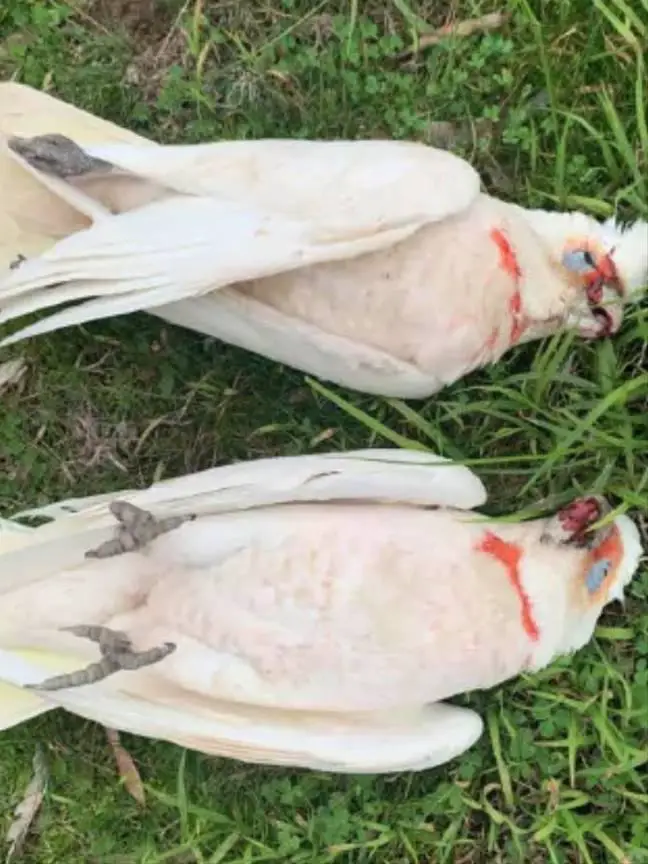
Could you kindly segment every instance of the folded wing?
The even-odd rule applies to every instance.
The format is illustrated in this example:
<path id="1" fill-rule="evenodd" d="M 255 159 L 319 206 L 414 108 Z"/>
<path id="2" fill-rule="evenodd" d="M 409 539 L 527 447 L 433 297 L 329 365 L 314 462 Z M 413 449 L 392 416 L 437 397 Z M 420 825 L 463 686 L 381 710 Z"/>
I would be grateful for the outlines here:
<path id="1" fill-rule="evenodd" d="M 28 226 L 19 232 L 27 252 L 44 247 L 48 231 L 56 246 L 10 272 L 0 284 L 1 322 L 6 322 L 37 311 L 86 300 L 12 336 L 2 344 L 90 320 L 170 304 L 240 282 L 328 261 L 340 260 L 391 247 L 430 222 L 453 216 L 470 206 L 480 192 L 480 177 L 469 164 L 450 153 L 410 142 L 260 140 L 168 147 L 146 142 L 110 143 L 122 136 L 119 128 L 106 123 L 106 143 L 91 143 L 102 121 L 45 96 L 36 121 L 29 122 L 41 95 L 0 84 L 0 131 L 5 139 L 0 164 L 6 190 L 7 232 L 17 243 L 17 226 Z M 12 135 L 43 129 L 75 140 L 100 167 L 98 171 L 62 179 L 30 163 L 28 154 L 11 150 Z M 34 194 L 41 180 L 43 207 Z M 137 184 L 149 189 L 138 201 Z"/>

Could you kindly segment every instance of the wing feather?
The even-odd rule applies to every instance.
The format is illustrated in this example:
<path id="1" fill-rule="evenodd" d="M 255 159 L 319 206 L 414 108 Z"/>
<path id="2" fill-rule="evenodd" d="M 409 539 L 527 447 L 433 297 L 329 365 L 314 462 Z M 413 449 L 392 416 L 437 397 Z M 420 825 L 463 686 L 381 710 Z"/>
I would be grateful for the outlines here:
<path id="1" fill-rule="evenodd" d="M 101 523 L 108 514 L 107 504 L 117 497 L 129 500 L 138 507 L 159 509 L 165 516 L 190 511 L 202 516 L 286 503 L 351 499 L 356 500 L 381 500 L 423 506 L 443 506 L 469 510 L 483 505 L 487 499 L 485 486 L 472 470 L 434 453 L 401 449 L 376 448 L 365 450 L 251 460 L 218 467 L 158 482 L 143 490 L 130 490 L 62 501 L 52 505 L 20 512 L 14 518 L 37 517 L 59 518 L 74 513 L 90 513 L 101 516 Z"/>
<path id="2" fill-rule="evenodd" d="M 455 215 L 471 205 L 480 192 L 481 178 L 470 164 L 452 153 L 411 141 L 258 139 L 250 141 L 228 141 L 191 145 L 144 147 L 127 144 L 98 145 L 87 148 L 90 154 L 137 176 L 184 194 L 224 198 L 301 219 L 316 217 L 339 233 L 365 232 L 370 225 L 381 222 L 387 225 L 408 222 L 429 223 Z"/>
<path id="3" fill-rule="evenodd" d="M 421 225 L 416 223 L 387 227 L 375 224 L 366 234 L 347 237 L 333 232 L 316 222 L 300 221 L 215 199 L 181 198 L 163 200 L 100 222 L 64 240 L 38 258 L 26 261 L 0 281 L 0 324 L 13 320 L 17 315 L 48 308 L 73 293 L 78 298 L 99 297 L 59 319 L 46 319 L 34 327 L 39 333 L 48 332 L 68 322 L 78 323 L 114 314 L 150 308 L 205 293 L 235 283 L 325 261 L 339 260 L 384 248 L 413 234 Z M 3 346 L 25 338 L 22 330 L 3 340 Z"/>
<path id="4" fill-rule="evenodd" d="M 109 508 L 110 501 L 119 498 L 161 516 L 189 514 L 204 516 L 298 502 L 355 501 L 407 503 L 417 506 L 444 506 L 469 510 L 486 502 L 486 492 L 479 478 L 468 468 L 430 453 L 391 449 L 264 459 L 223 466 L 157 483 L 147 489 L 125 491 L 79 499 L 71 499 L 16 514 L 14 518 L 45 517 L 52 519 L 4 547 L 0 544 L 0 596 L 29 580 L 38 581 L 82 562 L 86 551 L 106 541 L 113 535 L 115 523 Z"/>
<path id="5" fill-rule="evenodd" d="M 178 687 L 162 676 L 142 675 L 140 670 L 137 674 L 137 688 L 131 683 L 127 690 L 117 682 L 130 680 L 126 674 L 92 686 L 42 693 L 42 710 L 60 707 L 107 726 L 147 737 L 164 740 L 207 753 L 251 763 L 306 767 L 317 770 L 376 773 L 429 768 L 454 758 L 473 744 L 482 733 L 483 723 L 474 712 L 442 703 L 402 714 L 370 715 L 277 710 L 211 699 Z M 0 676 L 18 687 L 38 682 L 51 675 L 54 668 L 63 672 L 75 667 L 71 655 L 0 648 Z M 52 633 L 47 642 L 56 643 Z"/>
<path id="6" fill-rule="evenodd" d="M 43 92 L 14 82 L 0 83 L 0 134 L 27 137 L 56 132 L 69 136 L 92 154 L 131 174 L 176 191 L 196 195 L 222 196 L 261 207 L 304 216 L 319 212 L 324 222 L 344 224 L 347 229 L 373 223 L 387 215 L 397 221 L 434 221 L 460 212 L 473 202 L 480 190 L 480 177 L 468 162 L 446 151 L 409 141 L 366 140 L 352 141 L 267 139 L 187 145 L 163 146 Z"/>

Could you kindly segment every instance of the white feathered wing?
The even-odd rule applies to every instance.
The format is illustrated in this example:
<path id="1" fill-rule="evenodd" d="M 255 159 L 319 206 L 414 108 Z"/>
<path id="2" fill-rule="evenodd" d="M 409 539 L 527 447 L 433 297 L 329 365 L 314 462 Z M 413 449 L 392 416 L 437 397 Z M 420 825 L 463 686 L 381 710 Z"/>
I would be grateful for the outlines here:
<path id="1" fill-rule="evenodd" d="M 68 302 L 81 301 L 9 336 L 0 346 L 77 323 L 143 309 L 168 320 L 333 381 L 351 381 L 362 391 L 405 396 L 422 395 L 441 386 L 411 364 L 372 347 L 322 331 L 228 288 L 232 284 L 320 263 L 347 259 L 393 246 L 431 222 L 449 218 L 469 208 L 480 193 L 480 177 L 470 165 L 452 154 L 410 142 L 261 140 L 163 148 L 105 122 L 105 141 L 97 143 L 105 121 L 20 85 L 0 83 L 0 135 L 30 136 L 56 131 L 71 137 L 92 156 L 112 163 L 121 170 L 76 187 L 32 170 L 5 146 L 0 154 L 0 174 L 6 202 L 0 223 L 9 221 L 5 235 L 14 238 L 2 257 L 12 261 L 19 252 L 28 257 L 32 246 L 44 256 L 24 263 L 0 283 L 0 323 Z M 25 249 L 15 247 L 27 232 L 15 228 L 24 216 L 33 221 L 34 234 Z M 48 231 L 55 237 L 66 230 L 79 232 L 48 250 L 44 240 Z M 114 218 L 109 211 L 127 205 L 135 208 Z"/>

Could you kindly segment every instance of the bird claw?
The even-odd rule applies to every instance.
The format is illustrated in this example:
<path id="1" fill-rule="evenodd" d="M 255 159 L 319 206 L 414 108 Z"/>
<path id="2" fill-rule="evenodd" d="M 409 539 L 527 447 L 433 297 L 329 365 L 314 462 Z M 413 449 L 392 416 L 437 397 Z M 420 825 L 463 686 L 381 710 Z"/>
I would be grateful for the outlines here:
<path id="1" fill-rule="evenodd" d="M 112 557 L 141 549 L 149 544 L 160 535 L 170 532 L 186 522 L 195 519 L 195 515 L 175 516 L 159 519 L 149 512 L 125 501 L 113 501 L 110 505 L 110 509 L 119 524 L 116 536 L 84 554 L 86 558 L 105 558 Z"/>
<path id="2" fill-rule="evenodd" d="M 543 542 L 556 543 L 562 545 L 569 544 L 584 547 L 591 546 L 600 540 L 598 532 L 589 532 L 590 527 L 610 512 L 612 508 L 605 498 L 601 496 L 589 496 L 576 499 L 560 510 L 548 520 L 541 538 Z"/>
<path id="3" fill-rule="evenodd" d="M 80 637 L 98 643 L 102 656 L 101 660 L 76 671 L 49 678 L 39 684 L 29 685 L 29 689 L 44 691 L 52 691 L 90 685 L 101 681 L 119 671 L 133 671 L 160 662 L 176 649 L 175 643 L 168 642 L 142 651 L 134 651 L 131 641 L 125 633 L 104 627 L 91 625 L 78 625 L 61 629 Z"/>
<path id="4" fill-rule="evenodd" d="M 106 656 L 123 653 L 132 650 L 132 643 L 128 636 L 122 631 L 116 631 L 102 626 L 94 625 L 79 625 L 62 628 L 63 631 L 71 633 L 81 638 L 85 638 L 98 644 L 102 655 Z"/>
<path id="5" fill-rule="evenodd" d="M 9 265 L 9 270 L 15 270 L 19 268 L 26 260 L 27 262 L 27 257 L 22 254 L 23 253 L 19 253 L 16 257 Z"/>
<path id="6" fill-rule="evenodd" d="M 85 152 L 82 148 L 69 138 L 60 134 L 47 134 L 27 138 L 16 136 L 11 137 L 8 142 L 9 148 L 36 170 L 51 175 L 64 179 L 81 176 L 90 173 L 112 171 L 114 166 L 103 160 L 92 157 Z"/>

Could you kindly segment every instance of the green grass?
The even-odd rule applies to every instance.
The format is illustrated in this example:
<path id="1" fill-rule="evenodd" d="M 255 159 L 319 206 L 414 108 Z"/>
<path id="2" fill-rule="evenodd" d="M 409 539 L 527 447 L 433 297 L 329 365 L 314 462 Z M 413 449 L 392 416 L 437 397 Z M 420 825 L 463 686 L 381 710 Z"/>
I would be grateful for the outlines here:
<path id="1" fill-rule="evenodd" d="M 393 57 L 414 42 L 422 23 L 444 24 L 446 4 L 432 0 L 235 2 L 159 1 L 155 16 L 129 15 L 124 2 L 66 3 L 5 0 L 0 8 L 0 71 L 166 142 L 264 135 L 429 138 L 432 120 L 477 121 L 492 131 L 461 149 L 480 168 L 491 191 L 532 206 L 581 206 L 604 216 L 615 207 L 628 218 L 648 214 L 646 77 L 642 52 L 648 43 L 648 0 L 510 0 L 511 21 L 500 31 L 444 42 L 408 63 Z M 149 804 L 142 812 L 119 784 L 101 728 L 58 712 L 0 736 L 0 831 L 28 782 L 35 742 L 43 743 L 51 774 L 48 796 L 24 859 L 27 864 L 132 864 L 265 861 L 344 864 L 630 862 L 648 862 L 648 579 L 644 571 L 632 587 L 626 608 L 610 607 L 593 643 L 575 657 L 497 690 L 465 697 L 487 719 L 487 731 L 476 747 L 447 767 L 417 775 L 360 778 L 252 767 L 125 735 L 147 787 Z M 636 306 L 613 342 L 583 344 L 564 336 L 515 351 L 501 364 L 472 376 L 425 402 L 406 404 L 313 387 L 298 373 L 138 314 L 28 343 L 29 376 L 0 402 L 0 509 L 4 514 L 65 496 L 123 488 L 236 459 L 383 444 L 425 446 L 475 465 L 491 490 L 488 513 L 530 513 L 559 504 L 583 489 L 602 492 L 639 517 L 648 505 L 648 377 L 645 373 L 646 312 Z M 457 0 L 457 18 L 469 18 L 498 8 L 488 0 Z"/>

